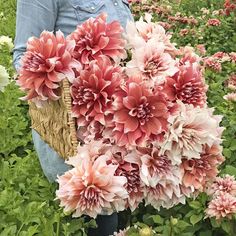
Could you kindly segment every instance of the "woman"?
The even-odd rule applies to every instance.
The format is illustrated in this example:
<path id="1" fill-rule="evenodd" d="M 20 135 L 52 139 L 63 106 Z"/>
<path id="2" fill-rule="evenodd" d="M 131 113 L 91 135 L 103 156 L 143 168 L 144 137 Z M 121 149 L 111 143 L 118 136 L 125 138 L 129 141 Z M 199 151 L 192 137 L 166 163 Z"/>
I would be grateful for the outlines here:
<path id="1" fill-rule="evenodd" d="M 101 13 L 106 12 L 108 16 L 108 21 L 118 20 L 124 28 L 128 19 L 131 20 L 132 16 L 128 4 L 128 0 L 32 0 L 17 0 L 17 11 L 16 32 L 14 54 L 14 64 L 17 71 L 20 67 L 20 59 L 26 49 L 26 43 L 29 37 L 34 36 L 39 37 L 40 33 L 44 30 L 55 32 L 60 29 L 66 36 L 75 30 L 77 25 L 82 23 L 90 17 L 95 17 Z M 34 130 L 32 130 L 33 141 L 44 173 L 50 182 L 54 182 L 57 176 L 62 174 L 69 169 L 69 166 L 65 164 L 63 159 L 41 139 L 40 135 Z M 113 214 L 112 216 L 99 216 L 97 219 L 98 228 L 96 231 L 90 232 L 90 235 L 97 236 L 106 236 L 112 234 L 116 230 L 117 224 L 117 214 Z"/>

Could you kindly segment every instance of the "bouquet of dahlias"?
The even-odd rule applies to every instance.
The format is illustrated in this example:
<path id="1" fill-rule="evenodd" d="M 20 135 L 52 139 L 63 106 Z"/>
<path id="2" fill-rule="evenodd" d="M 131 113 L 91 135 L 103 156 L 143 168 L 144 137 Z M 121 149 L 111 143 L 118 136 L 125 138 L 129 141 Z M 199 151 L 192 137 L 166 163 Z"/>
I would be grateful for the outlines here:
<path id="1" fill-rule="evenodd" d="M 115 211 L 121 211 L 127 208 L 133 210 L 137 208 L 140 202 L 144 201 L 157 209 L 161 207 L 169 208 L 179 203 L 184 203 L 187 197 L 195 197 L 199 193 L 205 190 L 207 182 L 213 181 L 218 172 L 217 168 L 223 161 L 221 142 L 222 129 L 219 125 L 221 117 L 213 114 L 214 110 L 207 107 L 206 98 L 207 85 L 204 80 L 200 59 L 190 47 L 178 48 L 170 41 L 171 35 L 165 32 L 164 28 L 157 23 L 152 22 L 151 16 L 147 14 L 137 22 L 128 22 L 125 33 L 118 22 L 107 23 L 105 13 L 95 19 L 91 18 L 81 25 L 65 39 L 59 31 L 55 36 L 48 32 L 43 32 L 39 39 L 35 38 L 29 40 L 26 54 L 22 61 L 23 66 L 19 79 L 19 84 L 29 94 L 25 97 L 41 105 L 49 100 L 57 100 L 60 96 L 59 82 L 65 79 L 69 79 L 72 102 L 72 114 L 76 118 L 78 139 L 82 141 L 78 148 L 78 154 L 65 162 L 73 167 L 63 175 L 58 177 L 59 188 L 56 193 L 62 207 L 68 212 L 73 212 L 74 218 L 85 214 L 95 218 L 99 214 L 111 214 Z"/>

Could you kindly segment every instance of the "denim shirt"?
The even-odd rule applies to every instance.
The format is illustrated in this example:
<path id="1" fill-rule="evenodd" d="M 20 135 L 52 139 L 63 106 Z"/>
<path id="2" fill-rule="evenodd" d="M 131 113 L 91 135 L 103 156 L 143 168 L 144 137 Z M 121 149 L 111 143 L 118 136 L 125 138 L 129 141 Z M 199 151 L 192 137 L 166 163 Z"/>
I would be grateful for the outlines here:
<path id="1" fill-rule="evenodd" d="M 132 16 L 128 4 L 128 0 L 17 0 L 17 12 L 16 29 L 15 46 L 13 52 L 13 62 L 17 71 L 20 67 L 20 59 L 26 49 L 26 43 L 29 37 L 34 36 L 38 37 L 43 30 L 46 30 L 54 32 L 61 29 L 65 36 L 75 30 L 77 25 L 82 23 L 90 17 L 95 17 L 101 13 L 106 12 L 108 16 L 108 23 L 114 20 L 118 20 L 124 28 L 128 20 L 132 20 Z M 34 130 L 32 130 L 33 142 L 43 170 L 49 181 L 55 181 L 57 175 L 61 175 L 71 167 L 65 164 L 63 159 L 41 139 L 40 135 Z"/>

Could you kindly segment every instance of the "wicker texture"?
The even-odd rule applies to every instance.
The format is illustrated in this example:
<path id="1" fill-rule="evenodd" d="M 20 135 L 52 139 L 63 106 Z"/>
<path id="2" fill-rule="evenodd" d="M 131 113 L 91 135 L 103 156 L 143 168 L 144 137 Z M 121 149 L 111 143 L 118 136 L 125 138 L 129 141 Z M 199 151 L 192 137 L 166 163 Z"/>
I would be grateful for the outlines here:
<path id="1" fill-rule="evenodd" d="M 57 101 L 49 101 L 49 103 L 45 105 L 41 108 L 36 107 L 36 105 L 32 102 L 29 103 L 29 113 L 31 117 L 31 121 L 32 123 L 31 127 L 37 131 L 40 135 L 42 139 L 52 147 L 59 155 L 65 159 L 76 154 L 77 150 L 78 142 L 76 134 L 75 120 L 72 116 L 71 111 L 71 99 L 69 83 L 67 79 L 64 79 L 61 86 L 61 92 L 62 90 L 61 98 Z"/>

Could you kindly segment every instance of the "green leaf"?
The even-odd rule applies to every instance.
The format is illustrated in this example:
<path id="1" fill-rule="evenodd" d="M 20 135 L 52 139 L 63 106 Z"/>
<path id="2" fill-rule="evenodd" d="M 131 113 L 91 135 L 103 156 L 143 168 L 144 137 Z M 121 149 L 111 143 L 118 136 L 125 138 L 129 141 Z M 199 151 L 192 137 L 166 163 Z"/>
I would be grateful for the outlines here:
<path id="1" fill-rule="evenodd" d="M 202 208 L 202 204 L 198 201 L 191 201 L 190 203 L 189 201 L 189 206 L 194 209 L 197 209 Z"/>
<path id="2" fill-rule="evenodd" d="M 236 168 L 234 166 L 228 165 L 227 165 L 224 170 L 223 172 L 226 174 L 232 175 L 236 177 Z"/>
<path id="3" fill-rule="evenodd" d="M 190 221 L 192 225 L 194 225 L 200 221 L 202 220 L 203 216 L 203 214 L 198 214 L 200 215 L 193 215 L 190 217 Z"/>

